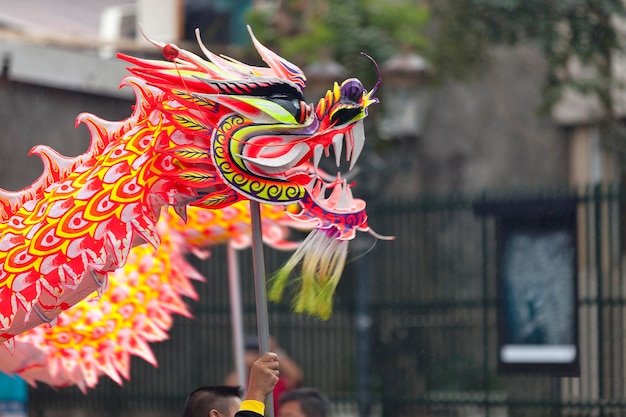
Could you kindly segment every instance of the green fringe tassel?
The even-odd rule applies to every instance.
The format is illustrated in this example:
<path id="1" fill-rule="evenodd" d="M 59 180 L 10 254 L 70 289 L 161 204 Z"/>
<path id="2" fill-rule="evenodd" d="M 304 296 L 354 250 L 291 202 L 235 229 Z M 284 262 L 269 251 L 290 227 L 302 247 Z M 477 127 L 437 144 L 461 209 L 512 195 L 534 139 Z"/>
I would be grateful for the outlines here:
<path id="1" fill-rule="evenodd" d="M 343 272 L 347 256 L 348 246 L 348 241 L 344 241 L 333 238 L 323 229 L 317 229 L 311 232 L 288 261 L 271 276 L 268 297 L 271 301 L 278 302 L 282 299 L 284 292 L 288 285 L 289 277 L 294 274 L 298 275 L 294 278 L 298 286 L 296 295 L 292 303 L 292 307 L 295 312 L 307 314 L 326 320 L 331 316 L 335 291 Z M 303 264 L 300 273 L 294 272 L 299 264 Z"/>

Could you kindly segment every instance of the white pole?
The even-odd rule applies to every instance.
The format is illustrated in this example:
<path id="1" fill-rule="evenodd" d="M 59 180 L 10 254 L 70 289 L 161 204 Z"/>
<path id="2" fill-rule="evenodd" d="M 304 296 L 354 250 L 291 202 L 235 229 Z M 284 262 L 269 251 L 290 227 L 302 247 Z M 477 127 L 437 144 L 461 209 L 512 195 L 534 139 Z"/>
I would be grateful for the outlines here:
<path id="1" fill-rule="evenodd" d="M 241 294 L 240 283 L 240 275 L 238 261 L 237 250 L 229 242 L 227 245 L 227 253 L 229 284 L 230 305 L 235 365 L 237 379 L 239 386 L 245 388 L 247 383 L 247 370 L 245 369 L 244 354 L 244 345 L 243 318 Z"/>
<path id="2" fill-rule="evenodd" d="M 269 325 L 267 304 L 265 271 L 263 250 L 262 229 L 260 211 L 260 203 L 250 200 L 250 209 L 252 232 L 252 249 L 255 290 L 257 321 L 257 327 L 259 342 L 259 354 L 262 355 L 269 351 Z M 265 417 L 274 417 L 274 407 L 272 395 L 268 395 L 266 399 L 266 406 Z"/>

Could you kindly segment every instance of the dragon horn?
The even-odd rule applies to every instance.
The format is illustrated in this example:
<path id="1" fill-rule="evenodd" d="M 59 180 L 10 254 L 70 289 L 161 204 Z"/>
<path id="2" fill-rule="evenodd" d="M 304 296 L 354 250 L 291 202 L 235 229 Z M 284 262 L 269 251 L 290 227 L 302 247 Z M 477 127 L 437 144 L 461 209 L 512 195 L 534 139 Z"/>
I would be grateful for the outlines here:
<path id="1" fill-rule="evenodd" d="M 283 58 L 278 55 L 260 43 L 254 35 L 250 26 L 248 24 L 247 28 L 256 49 L 263 60 L 276 74 L 293 82 L 299 86 L 302 91 L 306 85 L 306 78 L 303 72 L 299 67 Z"/>
<path id="2" fill-rule="evenodd" d="M 373 97 L 375 93 L 380 86 L 382 81 L 381 72 L 377 63 L 371 56 L 363 52 L 360 53 L 372 61 L 375 66 L 378 75 L 378 79 L 375 85 L 372 89 L 367 95 L 368 98 Z"/>

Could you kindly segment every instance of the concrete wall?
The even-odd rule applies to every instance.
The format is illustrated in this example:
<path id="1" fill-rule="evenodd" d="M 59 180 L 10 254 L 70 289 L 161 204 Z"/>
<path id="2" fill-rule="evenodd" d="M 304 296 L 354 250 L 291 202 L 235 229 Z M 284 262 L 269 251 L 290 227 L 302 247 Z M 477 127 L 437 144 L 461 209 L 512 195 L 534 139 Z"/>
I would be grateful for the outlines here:
<path id="1" fill-rule="evenodd" d="M 557 127 L 547 115 L 538 113 L 542 98 L 542 85 L 545 79 L 545 64 L 540 54 L 532 47 L 496 48 L 491 52 L 478 77 L 467 83 L 450 82 L 438 87 L 434 87 L 422 137 L 412 141 L 395 142 L 394 148 L 381 154 L 392 173 L 392 186 L 386 192 L 397 195 L 413 195 L 417 193 L 441 193 L 515 187 L 540 187 L 567 184 L 569 172 L 568 132 Z"/>
<path id="2" fill-rule="evenodd" d="M 27 186 L 41 174 L 43 166 L 37 156 L 27 156 L 30 150 L 34 145 L 45 144 L 68 156 L 74 156 L 86 151 L 89 145 L 90 136 L 86 127 L 82 125 L 75 127 L 76 117 L 82 112 L 89 112 L 110 120 L 118 120 L 128 117 L 131 113 L 131 100 L 104 97 L 8 81 L 6 78 L 0 78 L 0 187 L 9 190 L 17 190 Z"/>

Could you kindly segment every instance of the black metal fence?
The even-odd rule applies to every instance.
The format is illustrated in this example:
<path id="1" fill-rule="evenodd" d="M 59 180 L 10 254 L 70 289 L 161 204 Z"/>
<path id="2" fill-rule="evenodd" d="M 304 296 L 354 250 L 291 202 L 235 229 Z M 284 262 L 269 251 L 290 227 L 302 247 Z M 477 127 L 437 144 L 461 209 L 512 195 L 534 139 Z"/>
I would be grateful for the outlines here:
<path id="1" fill-rule="evenodd" d="M 626 416 L 626 285 L 624 281 L 623 214 L 624 191 L 614 186 L 598 186 L 580 190 L 559 190 L 538 193 L 494 194 L 457 198 L 427 198 L 370 205 L 370 225 L 380 233 L 396 235 L 395 242 L 376 242 L 363 236 L 353 243 L 350 260 L 337 292 L 334 315 L 327 322 L 289 312 L 287 305 L 270 305 L 270 330 L 287 352 L 300 364 L 305 373 L 305 384 L 323 389 L 337 405 L 338 415 L 405 416 Z M 536 372 L 509 375 L 498 371 L 498 254 L 497 227 L 493 217 L 476 215 L 475 207 L 478 202 L 501 200 L 549 199 L 577 195 L 577 320 L 579 377 L 558 377 Z M 53 390 L 44 386 L 30 390 L 30 416 L 178 416 L 188 392 L 200 385 L 221 383 L 233 366 L 231 329 L 225 249 L 215 248 L 210 259 L 198 265 L 208 281 L 197 285 L 201 301 L 191 303 L 195 319 L 176 318 L 169 341 L 152 346 L 160 365 L 156 369 L 138 359 L 132 360 L 132 378 L 121 387 L 103 377 L 97 388 L 84 395 L 74 388 Z M 250 252 L 240 252 L 245 329 L 252 333 L 256 325 Z M 268 272 L 276 268 L 288 256 L 268 249 L 265 256 Z"/>

